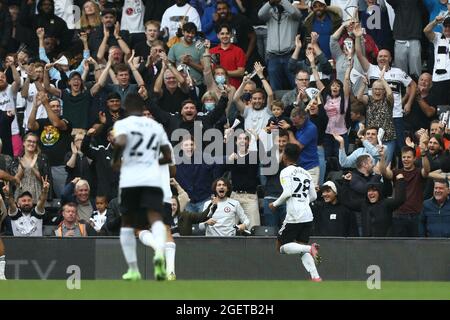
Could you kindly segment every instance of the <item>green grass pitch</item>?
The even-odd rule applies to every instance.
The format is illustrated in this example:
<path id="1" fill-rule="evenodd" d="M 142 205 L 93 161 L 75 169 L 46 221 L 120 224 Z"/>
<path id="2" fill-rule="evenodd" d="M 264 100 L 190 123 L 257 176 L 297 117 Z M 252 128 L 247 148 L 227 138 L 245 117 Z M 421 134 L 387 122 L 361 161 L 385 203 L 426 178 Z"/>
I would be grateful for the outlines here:
<path id="1" fill-rule="evenodd" d="M 160 282 L 145 280 L 137 282 L 128 282 L 117 280 L 81 280 L 81 289 L 68 290 L 65 280 L 9 280 L 0 282 L 0 300 L 17 299 L 145 299 L 172 300 L 259 300 L 268 299 L 272 300 L 339 299 L 413 299 L 450 300 L 450 282 L 400 282 L 382 281 L 380 290 L 369 290 L 364 281 L 325 281 L 321 283 L 315 283 L 307 281 L 196 281 L 179 280 L 170 282 Z"/>

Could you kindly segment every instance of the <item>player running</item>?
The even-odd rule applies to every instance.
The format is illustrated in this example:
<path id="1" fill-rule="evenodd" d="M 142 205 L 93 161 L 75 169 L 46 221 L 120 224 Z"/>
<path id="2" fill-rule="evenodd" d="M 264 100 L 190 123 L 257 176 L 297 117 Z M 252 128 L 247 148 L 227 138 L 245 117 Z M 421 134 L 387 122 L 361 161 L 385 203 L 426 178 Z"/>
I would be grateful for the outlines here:
<path id="1" fill-rule="evenodd" d="M 287 144 L 283 153 L 282 158 L 283 163 L 286 167 L 280 172 L 280 180 L 283 188 L 283 192 L 279 198 L 268 206 L 275 212 L 276 207 L 286 202 L 286 216 L 278 235 L 277 244 L 277 250 L 282 254 L 300 254 L 305 269 L 310 273 L 312 281 L 322 281 L 316 268 L 316 264 L 320 263 L 320 257 L 318 254 L 319 245 L 315 243 L 308 245 L 312 227 L 313 215 L 309 204 L 317 198 L 317 196 L 312 178 L 308 172 L 297 165 L 297 161 L 300 155 L 301 150 L 296 144 Z"/>
<path id="2" fill-rule="evenodd" d="M 154 267 L 154 275 L 156 280 L 162 280 L 166 278 L 164 250 L 166 239 L 166 228 L 160 218 L 163 211 L 163 192 L 161 186 L 161 180 L 160 165 L 171 163 L 171 153 L 167 136 L 161 125 L 152 119 L 142 116 L 146 104 L 138 94 L 128 94 L 123 105 L 129 117 L 115 122 L 114 127 L 115 146 L 113 156 L 113 168 L 118 169 L 120 166 L 120 206 L 122 214 L 122 226 L 120 232 L 120 242 L 124 256 L 129 268 L 122 278 L 126 280 L 140 280 L 141 276 L 137 263 L 135 229 L 143 226 L 143 221 L 139 217 L 141 212 L 145 212 L 153 233 L 155 242 Z"/>

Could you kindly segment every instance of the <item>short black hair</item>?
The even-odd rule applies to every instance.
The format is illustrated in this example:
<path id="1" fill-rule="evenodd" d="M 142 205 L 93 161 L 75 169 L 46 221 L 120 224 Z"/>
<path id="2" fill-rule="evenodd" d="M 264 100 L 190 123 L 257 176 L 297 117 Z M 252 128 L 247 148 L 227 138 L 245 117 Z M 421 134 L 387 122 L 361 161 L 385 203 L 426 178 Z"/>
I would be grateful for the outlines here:
<path id="1" fill-rule="evenodd" d="M 125 110 L 129 113 L 133 112 L 137 112 L 142 113 L 145 107 L 145 102 L 139 94 L 134 93 L 129 93 L 125 99 L 124 104 L 124 106 Z"/>
<path id="2" fill-rule="evenodd" d="M 300 147 L 297 144 L 287 143 L 284 150 L 284 156 L 290 160 L 293 161 L 297 162 L 300 156 L 301 151 Z"/>
<path id="3" fill-rule="evenodd" d="M 109 100 L 116 99 L 121 100 L 121 96 L 116 92 L 110 92 L 108 95 L 106 100 L 108 101 Z"/>
<path id="4" fill-rule="evenodd" d="M 184 32 L 197 32 L 197 26 L 192 22 L 188 22 L 183 25 L 182 30 Z"/>

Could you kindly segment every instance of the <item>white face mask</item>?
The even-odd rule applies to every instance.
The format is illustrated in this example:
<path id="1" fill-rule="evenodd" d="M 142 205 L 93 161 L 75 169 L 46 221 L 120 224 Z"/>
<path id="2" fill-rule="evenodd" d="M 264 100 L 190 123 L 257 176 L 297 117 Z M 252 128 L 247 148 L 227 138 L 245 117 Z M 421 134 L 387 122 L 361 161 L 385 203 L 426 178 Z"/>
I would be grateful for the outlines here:
<path id="1" fill-rule="evenodd" d="M 215 81 L 217 84 L 221 84 L 221 85 L 225 84 L 225 82 L 226 80 L 224 75 L 219 75 L 215 76 Z"/>

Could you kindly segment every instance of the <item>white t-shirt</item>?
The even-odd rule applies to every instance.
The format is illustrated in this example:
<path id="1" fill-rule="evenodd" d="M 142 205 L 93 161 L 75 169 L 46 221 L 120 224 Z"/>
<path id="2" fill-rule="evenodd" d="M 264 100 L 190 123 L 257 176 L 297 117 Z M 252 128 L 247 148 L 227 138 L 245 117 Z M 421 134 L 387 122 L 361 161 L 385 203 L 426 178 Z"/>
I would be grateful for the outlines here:
<path id="1" fill-rule="evenodd" d="M 125 0 L 123 6 L 121 24 L 121 30 L 128 30 L 130 34 L 133 33 L 141 33 L 145 32 L 144 24 L 144 20 L 145 6 L 141 0 Z"/>
<path id="2" fill-rule="evenodd" d="M 170 144 L 166 134 L 162 126 L 154 120 L 141 116 L 133 116 L 115 122 L 114 127 L 114 136 L 117 137 L 121 135 L 125 135 L 127 140 L 125 148 L 123 152 L 119 186 L 120 188 L 137 187 L 157 187 L 162 188 L 161 179 L 161 169 L 159 164 L 160 146 Z"/>
<path id="3" fill-rule="evenodd" d="M 385 72 L 384 78 L 391 88 L 393 93 L 394 101 L 393 114 L 393 118 L 399 118 L 403 117 L 402 97 L 406 92 L 406 87 L 408 87 L 412 80 L 408 74 L 402 70 L 398 68 L 391 68 Z M 369 95 L 373 94 L 372 93 L 372 85 L 375 81 L 379 79 L 381 71 L 379 67 L 371 64 L 367 73 L 369 80 Z"/>
<path id="4" fill-rule="evenodd" d="M 200 17 L 196 9 L 189 4 L 185 4 L 183 7 L 179 7 L 176 5 L 169 7 L 164 13 L 162 17 L 161 24 L 161 30 L 168 27 L 169 33 L 170 38 L 175 36 L 177 31 L 180 26 L 181 28 L 180 22 L 186 15 L 185 22 L 193 22 L 197 27 L 198 31 L 201 31 L 201 22 Z"/>
<path id="5" fill-rule="evenodd" d="M 248 227 L 250 223 L 249 218 L 245 214 L 243 209 L 239 202 L 239 201 L 229 198 L 218 203 L 217 208 L 213 214 L 207 217 L 213 219 L 217 222 L 214 225 L 210 226 L 202 222 L 199 226 L 201 228 L 205 227 L 206 231 L 205 236 L 236 236 L 236 230 L 234 227 L 239 221 L 244 224 Z M 211 202 L 211 199 L 204 204 L 204 211 L 208 207 Z"/>
<path id="6" fill-rule="evenodd" d="M 54 5 L 55 9 L 54 11 L 56 16 L 60 17 L 62 19 L 66 22 L 68 29 L 80 29 L 80 23 L 79 18 L 81 15 L 81 7 L 78 11 L 79 6 L 73 6 L 73 0 L 58 0 L 54 1 Z"/>
<path id="7" fill-rule="evenodd" d="M 435 32 L 435 37 L 433 42 L 434 46 L 434 52 L 435 60 L 433 74 L 432 78 L 433 82 L 438 82 L 443 81 L 450 80 L 450 52 L 449 54 L 450 46 L 450 39 L 441 39 L 442 35 L 443 34 Z M 445 70 L 448 72 L 441 74 L 437 74 L 436 72 L 438 65 L 438 59 L 442 59 L 445 57 L 441 54 L 442 55 L 438 55 L 439 45 L 443 46 L 446 42 L 445 64 Z"/>
<path id="8" fill-rule="evenodd" d="M 298 166 L 290 165 L 282 170 L 280 173 L 280 181 L 283 188 L 283 193 L 274 203 L 275 207 L 283 204 L 286 200 L 286 215 L 284 223 L 303 223 L 313 221 L 313 215 L 309 204 L 316 199 L 317 196 L 313 180 L 310 174 L 302 168 Z"/>
<path id="9" fill-rule="evenodd" d="M 259 136 L 262 132 L 261 130 L 266 127 L 267 124 L 272 115 L 271 110 L 267 106 L 259 110 L 256 110 L 250 106 L 245 108 L 243 116 L 245 120 L 244 125 L 244 129 L 254 129 Z M 266 141 L 270 138 L 263 134 L 261 137 L 266 149 L 268 151 L 271 146 L 269 141 Z M 249 148 L 250 151 L 256 151 L 257 149 L 256 144 L 256 140 L 252 138 Z"/>
<path id="10" fill-rule="evenodd" d="M 336 6 L 340 8 L 341 8 L 342 12 L 343 21 L 345 21 L 349 20 L 354 17 L 355 10 L 358 10 L 357 6 L 358 4 L 358 0 L 331 0 L 330 5 L 332 6 Z"/>
<path id="11" fill-rule="evenodd" d="M 27 129 L 28 120 L 32 110 L 34 98 L 37 95 L 38 91 L 36 85 L 32 82 L 29 86 L 28 95 L 25 108 L 24 115 L 23 128 Z M 47 118 L 48 116 L 45 108 L 42 104 L 37 108 L 36 119 L 38 119 Z"/>
<path id="12" fill-rule="evenodd" d="M 14 95 L 11 84 L 8 84 L 7 88 L 5 90 L 1 91 L 0 92 L 0 110 L 5 111 L 11 111 L 11 110 L 15 112 L 16 108 L 15 109 Z M 18 124 L 17 120 L 17 116 L 16 116 L 13 121 L 11 125 L 11 133 L 12 135 L 16 135 L 20 133 Z"/>

